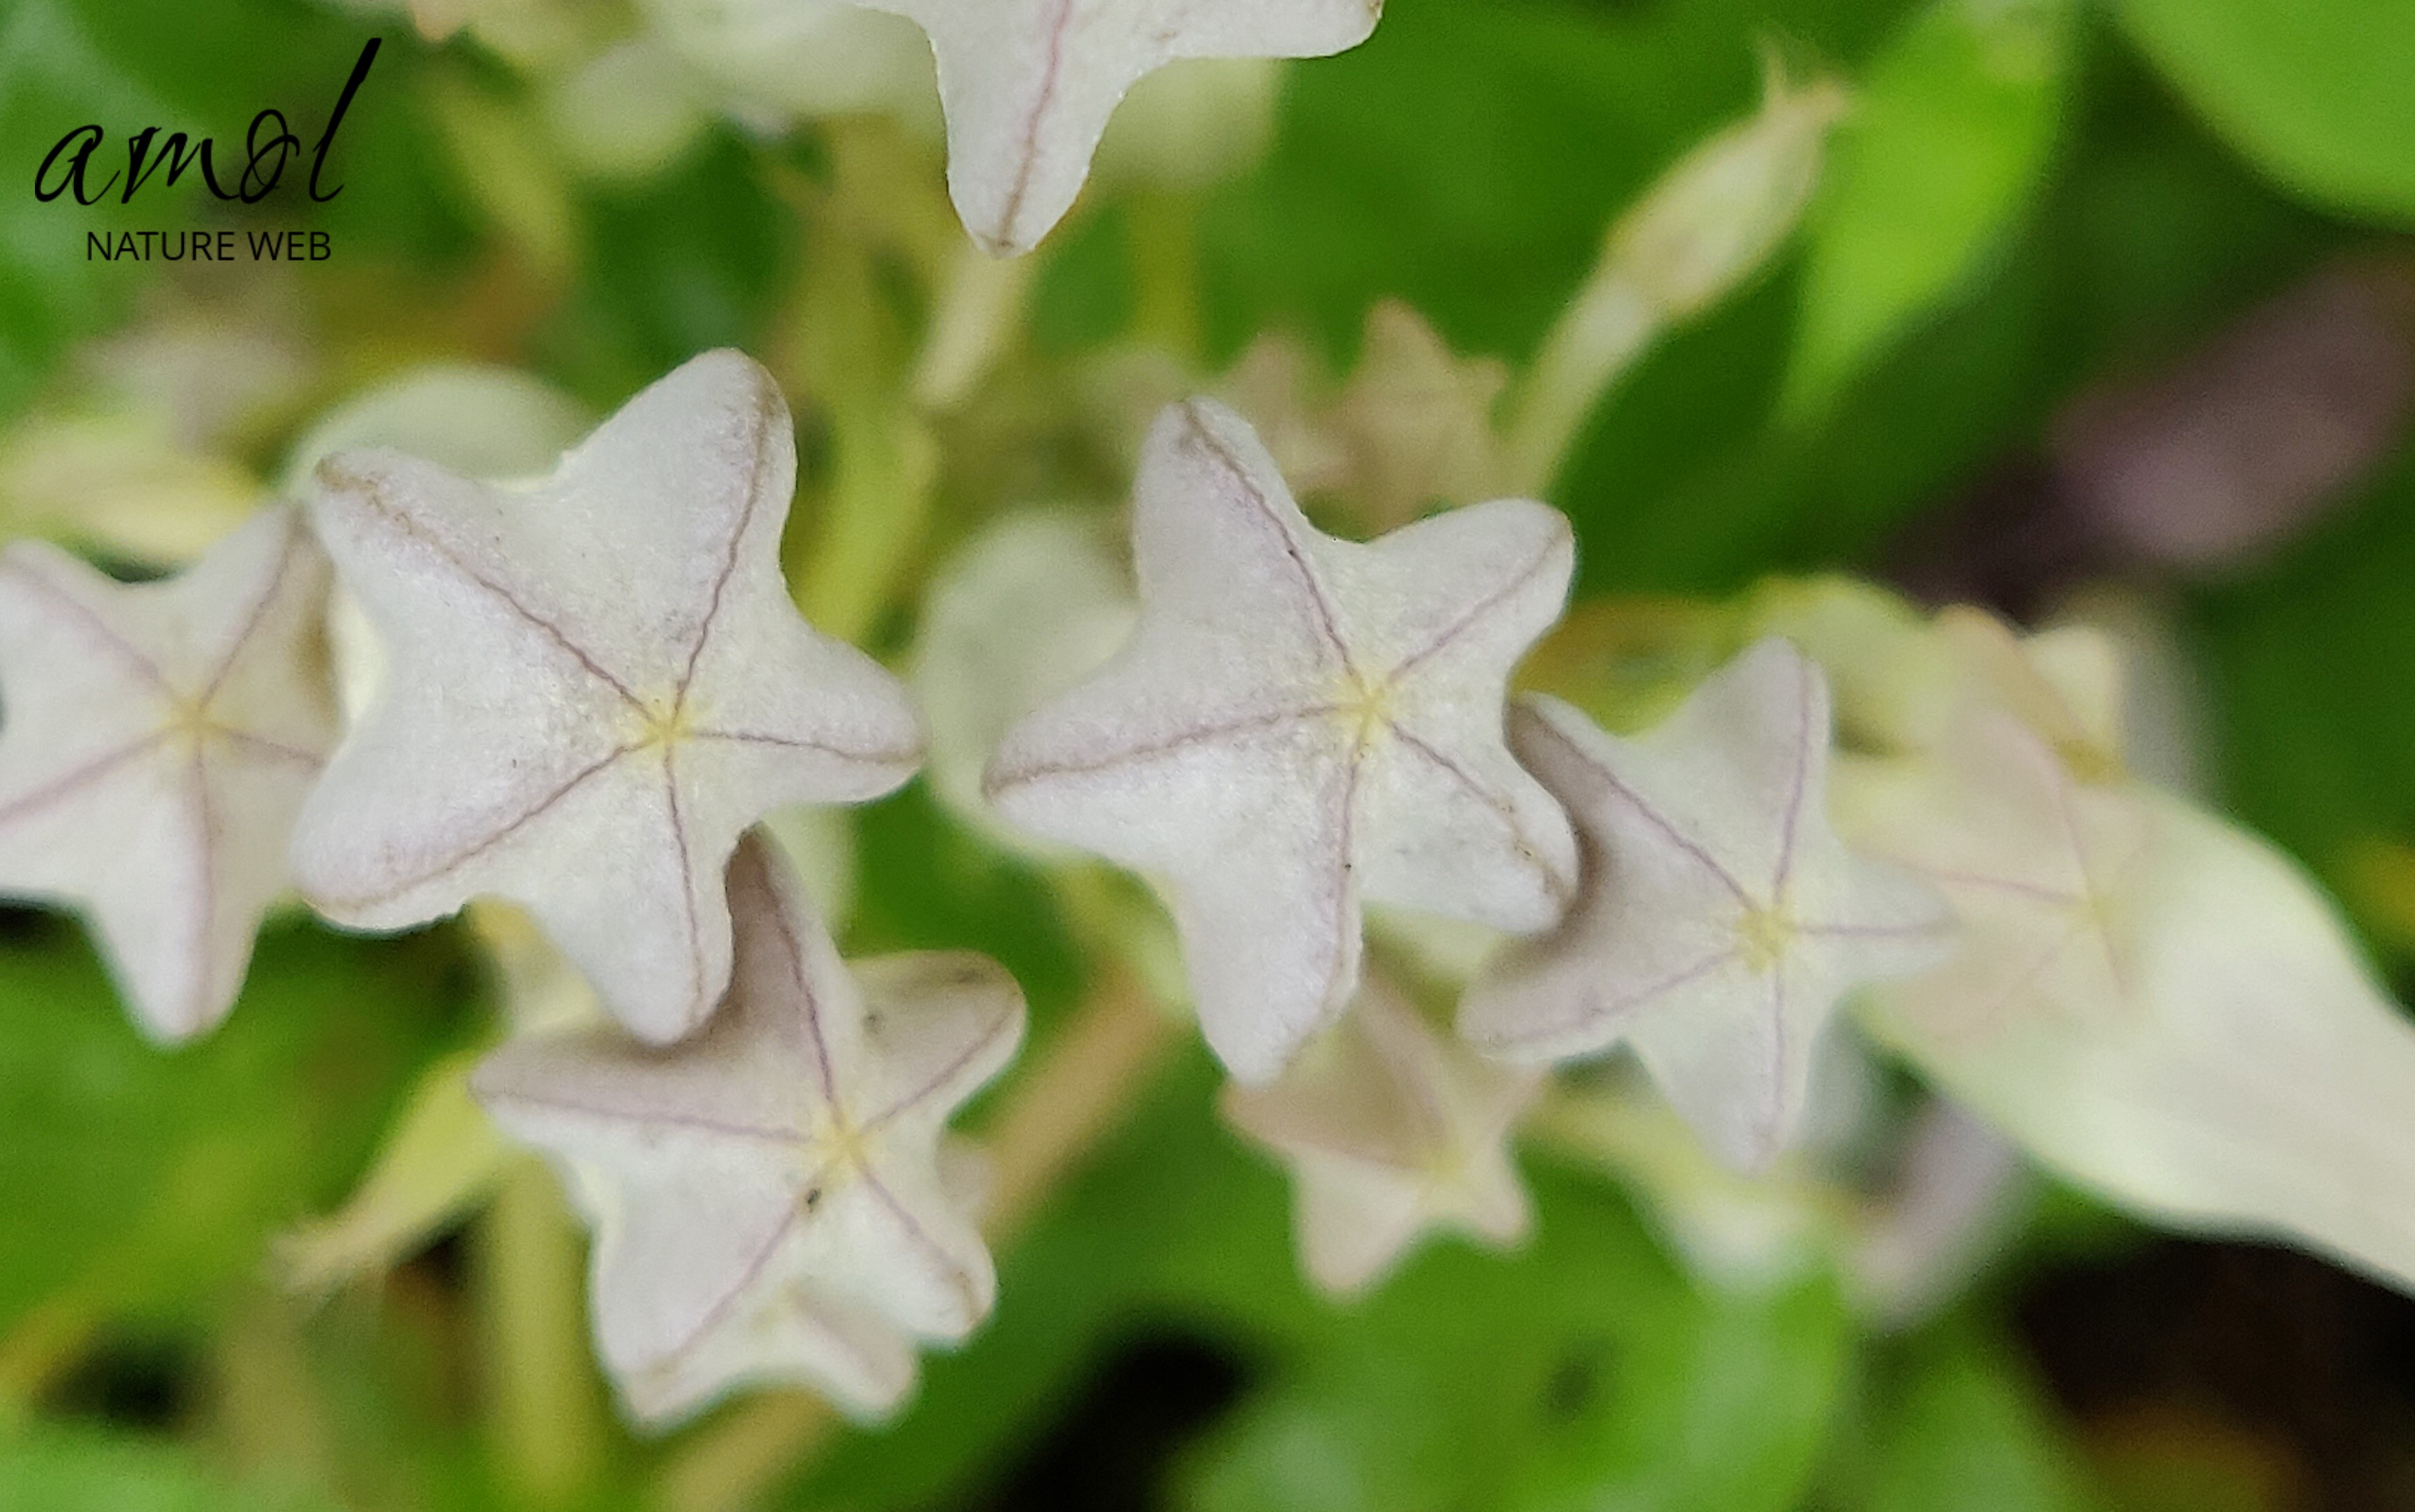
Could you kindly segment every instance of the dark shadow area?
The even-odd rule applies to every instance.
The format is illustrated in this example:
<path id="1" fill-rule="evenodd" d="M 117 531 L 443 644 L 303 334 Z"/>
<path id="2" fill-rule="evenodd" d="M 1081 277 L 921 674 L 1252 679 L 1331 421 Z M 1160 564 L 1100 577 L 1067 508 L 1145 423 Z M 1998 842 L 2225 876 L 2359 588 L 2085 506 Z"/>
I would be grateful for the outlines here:
<path id="1" fill-rule="evenodd" d="M 2152 1458 L 2164 1450 L 2221 1445 L 2209 1459 L 2265 1478 L 2287 1506 L 2318 1512 L 2415 1512 L 2415 1301 L 2312 1257 L 2276 1248 L 2162 1239 L 2105 1264 L 2058 1269 L 2035 1279 L 2018 1299 L 2015 1321 L 2054 1393 L 2100 1458 Z"/>
<path id="2" fill-rule="evenodd" d="M 1154 1333 L 1132 1340 L 1108 1356 L 1055 1423 L 1039 1434 L 1022 1460 L 1000 1476 L 989 1496 L 966 1504 L 967 1512 L 1135 1512 L 1165 1505 L 1163 1476 L 1176 1455 L 1238 1399 L 1247 1385 L 1247 1370 L 1230 1352 L 1192 1336 Z"/>

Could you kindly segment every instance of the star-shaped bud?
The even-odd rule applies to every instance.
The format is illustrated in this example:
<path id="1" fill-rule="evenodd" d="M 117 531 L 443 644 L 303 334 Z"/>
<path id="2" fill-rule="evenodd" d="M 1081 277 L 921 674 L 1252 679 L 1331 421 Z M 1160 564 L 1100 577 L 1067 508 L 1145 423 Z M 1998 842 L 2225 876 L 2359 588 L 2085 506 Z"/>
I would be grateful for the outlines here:
<path id="1" fill-rule="evenodd" d="M 782 804 L 864 801 L 901 784 L 919 761 L 919 733 L 901 687 L 862 652 L 816 634 L 794 610 L 776 557 L 795 472 L 788 413 L 768 374 L 738 352 L 698 357 L 632 400 L 535 486 L 477 484 L 393 452 L 343 453 L 321 465 L 316 517 L 330 552 L 382 644 L 386 670 L 378 696 L 332 761 L 294 835 L 294 872 L 315 906 L 341 923 L 396 928 L 440 917 L 482 893 L 519 902 L 592 980 L 617 1018 L 648 1040 L 674 1040 L 704 1019 L 728 981 L 731 938 L 721 873 L 743 829 Z"/>
<path id="2" fill-rule="evenodd" d="M 1963 925 L 1956 951 L 1937 968 L 1880 994 L 1871 1015 L 1884 1038 L 1948 1047 L 1987 1042 L 2005 1025 L 2039 1016 L 2108 1022 L 2118 1017 L 2124 992 L 2122 904 L 2143 858 L 2149 824 L 2134 790 L 2084 784 L 2042 735 L 2000 708 L 1969 709 L 1919 759 L 1853 764 L 1839 786 L 1838 816 L 1857 842 L 1929 879 L 1951 903 Z"/>
<path id="3" fill-rule="evenodd" d="M 1544 504 L 1510 500 L 1459 509 L 1362 546 L 1322 535 L 1307 523 L 1246 423 L 1208 400 L 1171 408 L 1154 428 L 1137 484 L 1133 546 L 1143 610 L 1134 636 L 1104 669 L 1018 725 L 991 761 L 986 786 L 1008 821 L 1152 875 L 1168 891 L 1205 1035 L 1237 1078 L 1263 1084 L 1348 1002 L 1358 982 L 1362 899 L 1524 933 L 1549 927 L 1572 890 L 1577 852 L 1565 814 L 1510 756 L 1502 734 L 1506 680 L 1517 659 L 1561 610 L 1573 559 L 1568 524 Z"/>
<path id="4" fill-rule="evenodd" d="M 862 0 L 865 5 L 910 17 L 930 36 L 948 124 L 951 189 L 965 223 L 977 241 L 999 255 L 1020 254 L 1037 244 L 1073 203 L 1112 112 L 1135 82 L 1175 59 L 1185 57 L 1307 57 L 1342 52 L 1364 40 L 1378 21 L 1382 0 Z"/>
<path id="5" fill-rule="evenodd" d="M 802 1382 L 860 1415 L 890 1411 L 912 1385 L 915 1341 L 961 1341 L 989 1312 L 995 1272 L 941 1143 L 950 1114 L 1011 1059 L 1024 1028 L 1024 1003 L 1012 980 L 988 958 L 962 953 L 904 954 L 845 966 L 794 879 L 760 838 L 748 838 L 732 857 L 727 889 L 738 933 L 729 996 L 701 1033 L 668 1052 L 638 1046 L 605 1028 L 520 1040 L 495 1053 L 473 1077 L 473 1091 L 507 1133 L 547 1151 L 567 1174 L 594 1229 L 591 1310 L 601 1355 L 634 1416 L 652 1425 L 677 1420 L 742 1384 Z"/>
<path id="6" fill-rule="evenodd" d="M 1762 1167 L 1793 1137 L 1806 1108 L 1814 1043 L 1843 996 L 1860 983 L 1918 969 L 1935 959 L 1946 929 L 1946 910 L 1931 889 L 1896 868 L 1855 856 L 1837 838 L 1824 810 L 1832 721 L 1825 679 L 1786 641 L 1763 641 L 1702 684 L 1668 720 L 1641 738 L 1611 737 L 1569 706 L 1540 697 L 1518 710 L 1512 726 L 1519 755 L 1575 816 L 1584 851 L 1583 890 L 1564 925 L 1549 936 L 1510 946 L 1462 1001 L 1461 1031 L 1479 1047 L 1506 1058 L 1536 1062 L 1595 1054 L 1623 1040 L 1631 1043 L 1672 1103 L 1722 1159 L 1744 1170 Z"/>
<path id="7" fill-rule="evenodd" d="M 1346 1295 L 1365 1288 L 1429 1233 L 1458 1230 L 1501 1246 L 1514 1243 L 1526 1234 L 1532 1215 L 1508 1146 L 1513 1127 L 1542 1085 L 1541 1073 L 1491 1064 L 1436 1032 L 1384 982 L 1370 980 L 1346 1017 L 1270 1086 L 1251 1090 L 1229 1085 L 1222 1108 L 1229 1122 L 1281 1158 L 1295 1173 L 1295 1228 L 1304 1269 L 1326 1291 Z"/>
<path id="8" fill-rule="evenodd" d="M 159 1042 L 179 1042 L 216 1025 L 235 1001 L 264 910 L 287 886 L 286 841 L 336 732 L 335 700 L 322 636 L 329 569 L 292 510 L 259 514 L 178 577 L 153 584 L 120 585 L 50 546 L 22 541 L 0 555 L 0 891 L 68 902 L 84 911 L 140 1026 Z"/>

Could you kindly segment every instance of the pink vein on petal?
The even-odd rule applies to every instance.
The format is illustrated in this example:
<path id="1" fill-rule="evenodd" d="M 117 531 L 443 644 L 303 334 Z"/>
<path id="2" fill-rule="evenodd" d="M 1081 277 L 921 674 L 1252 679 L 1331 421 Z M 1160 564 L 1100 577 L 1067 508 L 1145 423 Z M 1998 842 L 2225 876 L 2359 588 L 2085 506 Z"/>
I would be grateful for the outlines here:
<path id="1" fill-rule="evenodd" d="M 721 608 L 725 591 L 737 568 L 741 551 L 762 496 L 764 472 L 770 457 L 772 429 L 777 411 L 758 379 L 755 380 L 756 421 L 751 449 L 753 456 L 744 501 L 720 566 L 677 684 L 678 693 L 683 696 L 689 689 Z"/>
<path id="2" fill-rule="evenodd" d="M 1562 746 L 1570 757 L 1586 769 L 1609 792 L 1623 801 L 1683 853 L 1695 861 L 1728 889 L 1735 898 L 1748 908 L 1758 906 L 1749 893 L 1723 865 L 1698 843 L 1686 835 L 1607 767 L 1567 738 L 1546 719 L 1538 719 L 1536 725 Z"/>
<path id="3" fill-rule="evenodd" d="M 779 1223 L 773 1227 L 767 1240 L 742 1270 L 734 1282 L 709 1307 L 692 1329 L 665 1354 L 664 1361 L 678 1357 L 693 1348 L 720 1323 L 762 1276 L 772 1260 L 802 1221 L 802 1209 L 793 1204 Z"/>
<path id="4" fill-rule="evenodd" d="M 702 933 L 697 896 L 697 874 L 682 807 L 679 784 L 674 768 L 676 745 L 666 745 L 663 755 L 664 791 L 679 872 L 678 885 L 682 904 L 690 976 L 689 1004 L 693 1012 L 701 1013 L 712 1006 L 701 1001 L 704 996 L 704 966 L 702 957 Z"/>
<path id="5" fill-rule="evenodd" d="M 962 1297 L 968 1314 L 978 1316 L 982 1310 L 978 1292 L 970 1277 L 868 1165 L 861 1170 L 861 1179 L 868 1190 L 887 1208 L 911 1241 L 930 1256 Z"/>
<path id="6" fill-rule="evenodd" d="M 638 749 L 634 746 L 622 744 L 583 769 L 490 833 L 434 865 L 367 896 L 349 898 L 322 897 L 317 900 L 322 907 L 353 911 L 382 905 L 459 868 L 489 851 L 553 808 L 577 789 Z"/>
<path id="7" fill-rule="evenodd" d="M 301 536 L 298 525 L 289 518 L 284 543 L 265 584 L 245 614 L 237 631 L 197 701 L 205 707 L 217 695 L 278 599 L 298 553 Z"/>
<path id="8" fill-rule="evenodd" d="M 100 779 L 112 771 L 168 740 L 171 732 L 162 730 L 137 740 L 98 756 L 31 791 L 0 805 L 0 824 L 8 824 L 38 811 Z"/>
<path id="9" fill-rule="evenodd" d="M 1590 998 L 1584 999 L 1579 1012 L 1564 1020 L 1515 1033 L 1484 1036 L 1484 1042 L 1494 1047 L 1522 1045 L 1560 1036 L 1592 1019 L 1619 1020 L 1627 1017 L 1658 996 L 1697 981 L 1737 958 L 1739 952 L 1730 946 L 1662 980 L 1637 990 L 1604 1008 Z"/>
<path id="10" fill-rule="evenodd" d="M 1011 1031 L 1018 1016 L 1013 1010 L 1002 1013 L 940 1070 L 914 1091 L 898 1098 L 883 1110 L 862 1122 L 860 1129 L 868 1134 L 924 1102 L 952 1082 L 994 1044 Z"/>
<path id="11" fill-rule="evenodd" d="M 1492 811 L 1509 831 L 1516 851 L 1543 877 L 1546 892 L 1564 905 L 1569 897 L 1569 884 L 1542 861 L 1539 851 L 1530 843 L 1508 801 L 1487 787 L 1450 756 L 1398 723 L 1391 729 L 1403 745 L 1448 774 Z"/>
<path id="12" fill-rule="evenodd" d="M 1441 652 L 1532 580 L 1568 546 L 1571 538 L 1564 523 L 1536 556 L 1507 581 L 1498 586 L 1445 628 L 1424 647 L 1403 658 L 1393 669 L 1389 678 L 1399 679 Z"/>
<path id="13" fill-rule="evenodd" d="M 786 906 L 775 887 L 771 888 L 770 911 L 773 926 L 782 945 L 798 1002 L 801 1019 L 813 1055 L 822 1099 L 834 1109 L 839 1105 L 833 1061 L 821 1027 L 818 1000 L 808 981 L 802 945 L 788 914 Z"/>
<path id="14" fill-rule="evenodd" d="M 1073 21 L 1077 0 L 1056 0 L 1045 43 L 1045 56 L 1039 89 L 1024 127 L 1015 176 L 1003 205 L 994 239 L 1010 247 L 1015 240 L 1015 227 L 1028 196 L 1039 154 L 1039 143 L 1044 119 L 1054 104 L 1064 60 L 1065 44 Z"/>
<path id="15" fill-rule="evenodd" d="M 215 934 L 218 903 L 217 877 L 218 841 L 216 815 L 211 801 L 204 748 L 197 741 L 190 763 L 197 845 L 195 862 L 197 906 L 193 990 L 188 1024 L 199 1025 L 211 997 L 210 983 L 216 958 Z"/>
<path id="16" fill-rule="evenodd" d="M 1773 902 L 1783 903 L 1795 854 L 1813 756 L 1811 720 L 1815 684 L 1808 663 L 1798 660 L 1794 664 L 1798 681 L 1797 721 L 1794 761 L 1791 787 L 1782 823 L 1780 848 L 1772 884 Z"/>
<path id="17" fill-rule="evenodd" d="M 1319 704 L 1236 718 L 1190 729 L 1092 759 L 1041 762 L 1019 770 L 992 774 L 984 785 L 992 797 L 1009 788 L 1054 777 L 1088 775 L 1153 759 L 1238 736 L 1259 733 L 1335 711 L 1335 704 Z"/>
<path id="18" fill-rule="evenodd" d="M 1262 518 L 1276 532 L 1312 604 L 1317 624 L 1326 644 L 1345 669 L 1351 667 L 1351 653 L 1339 627 L 1339 619 L 1303 546 L 1250 472 L 1204 419 L 1195 402 L 1186 402 L 1182 410 L 1194 437 L 1240 487 Z"/>
<path id="19" fill-rule="evenodd" d="M 504 1088 L 486 1093 L 490 1099 L 541 1111 L 591 1117 L 601 1121 L 661 1125 L 694 1132 L 800 1147 L 805 1143 L 798 1131 L 733 1123 L 685 1113 L 667 1113 L 657 1109 L 622 1108 Z"/>
<path id="20" fill-rule="evenodd" d="M 322 470 L 330 483 L 345 488 L 360 501 L 368 513 L 400 534 L 423 546 L 465 579 L 501 602 L 514 616 L 539 632 L 573 658 L 587 672 L 610 689 L 633 708 L 643 709 L 643 701 L 556 625 L 524 604 L 509 589 L 478 571 L 472 564 L 407 513 L 391 504 L 379 483 L 322 463 Z"/>
<path id="21" fill-rule="evenodd" d="M 174 691 L 158 663 L 114 630 L 93 610 L 40 573 L 11 558 L 0 558 L 0 572 L 10 574 L 68 611 L 158 689 L 172 695 Z"/>

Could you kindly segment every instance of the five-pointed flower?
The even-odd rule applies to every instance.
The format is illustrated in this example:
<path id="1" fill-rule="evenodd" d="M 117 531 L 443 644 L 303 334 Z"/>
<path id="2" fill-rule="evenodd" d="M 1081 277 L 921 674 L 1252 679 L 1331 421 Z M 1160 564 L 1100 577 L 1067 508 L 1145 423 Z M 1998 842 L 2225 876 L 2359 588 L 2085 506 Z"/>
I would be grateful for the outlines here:
<path id="1" fill-rule="evenodd" d="M 1350 999 L 1358 980 L 1362 898 L 1524 933 L 1550 927 L 1572 890 L 1577 856 L 1566 815 L 1510 756 L 1502 734 L 1506 681 L 1513 663 L 1560 611 L 1572 564 L 1572 535 L 1558 513 L 1530 501 L 1496 501 L 1436 516 L 1364 546 L 1335 540 L 1310 527 L 1247 425 L 1218 405 L 1195 400 L 1169 409 L 1153 430 L 1137 483 L 1133 546 L 1143 607 L 1134 637 L 1099 675 L 1042 708 L 1008 734 L 986 775 L 991 800 L 1008 821 L 1154 875 L 1167 886 L 1206 1038 L 1238 1079 L 1264 1084 Z"/>
<path id="2" fill-rule="evenodd" d="M 1725 1160 L 1746 1170 L 1762 1166 L 1790 1142 L 1805 1110 L 1814 1040 L 1855 984 L 1918 969 L 1935 960 L 1947 926 L 1944 905 L 1928 886 L 1891 866 L 1853 856 L 1835 835 L 1824 812 L 1831 717 L 1826 682 L 1817 668 L 1784 640 L 1765 640 L 1703 682 L 1665 723 L 1640 738 L 1611 737 L 1569 706 L 1540 697 L 1518 710 L 1512 723 L 1519 755 L 1576 817 L 1584 848 L 1583 891 L 1565 924 L 1550 936 L 1508 947 L 1462 1002 L 1461 1031 L 1485 1051 L 1524 1062 L 1587 1055 L 1629 1041 L 1675 1106 Z"/>
<path id="3" fill-rule="evenodd" d="M 217 1025 L 234 1002 L 264 909 L 286 886 L 286 839 L 336 732 L 335 699 L 322 641 L 328 566 L 291 509 L 258 515 L 177 578 L 156 584 L 119 585 L 50 546 L 23 541 L 0 555 L 0 696 L 6 696 L 6 728 L 0 728 L 0 891 L 68 901 L 83 907 L 140 1026 L 161 1042 L 181 1041 Z"/>
<path id="4" fill-rule="evenodd" d="M 815 634 L 788 601 L 776 559 L 796 466 L 788 414 L 768 374 L 738 352 L 698 357 L 639 395 L 566 457 L 549 479 L 522 489 L 474 483 L 392 452 L 343 453 L 322 464 L 315 519 L 344 579 L 382 639 L 388 667 L 381 693 L 330 763 L 294 834 L 294 873 L 315 906 L 340 922 L 381 929 L 428 921 L 482 893 L 519 902 L 595 983 L 609 1010 L 642 1038 L 667 1042 L 701 1022 L 728 981 L 731 938 L 721 874 L 742 831 L 767 811 L 790 803 L 863 801 L 897 786 L 919 761 L 919 732 L 901 687 L 860 651 Z"/>
<path id="5" fill-rule="evenodd" d="M 566 1173 L 593 1225 L 592 1312 L 600 1352 L 634 1416 L 652 1424 L 674 1420 L 741 1383 L 802 1382 L 861 1415 L 885 1413 L 911 1387 L 914 1340 L 959 1341 L 989 1312 L 996 1286 L 991 1260 L 946 1169 L 941 1141 L 950 1113 L 1012 1058 L 1024 1025 L 1023 1000 L 1011 977 L 984 956 L 917 953 L 845 966 L 794 879 L 758 834 L 742 842 L 729 866 L 728 891 L 738 932 L 730 994 L 702 1032 L 668 1052 L 638 1046 L 606 1027 L 520 1040 L 495 1053 L 473 1076 L 474 1092 L 508 1133 L 549 1152 Z"/>
<path id="6" fill-rule="evenodd" d="M 950 133 L 950 187 L 963 220 L 977 241 L 997 254 L 1019 254 L 1034 247 L 1071 207 L 1088 175 L 1090 158 L 1118 101 L 1137 80 L 1178 57 L 1308 57 L 1342 52 L 1367 38 L 1380 16 L 1381 0 L 861 0 L 867 5 L 911 18 L 930 36 Z"/>
<path id="7" fill-rule="evenodd" d="M 1228 1085 L 1223 1104 L 1228 1121 L 1283 1159 L 1295 1174 L 1295 1224 L 1303 1267 L 1327 1291 L 1345 1295 L 1367 1286 L 1430 1231 L 1454 1228 L 1504 1246 L 1523 1237 L 1532 1215 L 1508 1146 L 1513 1126 L 1543 1085 L 1540 1072 L 1492 1064 L 1437 1032 L 1380 980 L 1369 980 L 1345 1018 L 1270 1086 L 1252 1090 Z"/>

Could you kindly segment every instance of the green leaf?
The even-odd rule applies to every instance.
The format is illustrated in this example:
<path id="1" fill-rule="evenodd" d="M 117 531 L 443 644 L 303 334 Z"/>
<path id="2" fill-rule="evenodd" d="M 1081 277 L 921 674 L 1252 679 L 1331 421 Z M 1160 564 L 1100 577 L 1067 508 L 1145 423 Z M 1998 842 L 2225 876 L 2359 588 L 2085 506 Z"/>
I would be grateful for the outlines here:
<path id="1" fill-rule="evenodd" d="M 10 1216 L 0 1227 L 0 1336 L 31 1307 L 51 1298 L 81 1318 L 181 1316 L 207 1304 L 229 1280 L 256 1272 L 272 1234 L 340 1196 L 356 1174 L 407 1081 L 455 1030 L 466 986 L 446 936 L 385 945 L 338 937 L 310 926 L 280 925 L 262 937 L 242 997 L 224 1027 L 192 1046 L 162 1053 L 133 1031 L 90 951 L 62 927 L 0 949 L 0 1178 Z"/>
<path id="2" fill-rule="evenodd" d="M 166 1443 L 91 1431 L 46 1429 L 23 1436 L 0 1438 L 0 1512 L 328 1512 L 333 1505 L 309 1496 L 233 1481 L 214 1474 L 189 1455 Z"/>
<path id="3" fill-rule="evenodd" d="M 1616 1193 L 1555 1169 L 1536 1171 L 1539 1230 L 1524 1251 L 1503 1257 L 1452 1243 L 1431 1247 L 1301 1359 L 1200 1460 L 1188 1505 L 1205 1512 L 1436 1512 L 1473 1506 L 1523 1512 L 1615 1508 L 1623 1512 L 1780 1512 L 1798 1504 L 1825 1434 L 1850 1348 L 1849 1323 L 1831 1288 L 1822 1281 L 1760 1300 L 1702 1292 L 1673 1269 Z"/>
<path id="4" fill-rule="evenodd" d="M 2214 722 L 2212 747 L 2224 760 L 2227 798 L 2241 817 L 2301 856 L 2336 884 L 2346 879 L 2356 842 L 2415 833 L 2415 703 L 2407 694 L 2407 669 L 2415 664 L 2415 604 L 2405 589 L 2415 570 L 2415 451 L 2406 450 L 2350 510 L 2252 579 L 2197 591 L 2191 603 L 2193 640 L 2208 674 Z"/>
<path id="5" fill-rule="evenodd" d="M 2078 1456 L 2033 1400 L 2022 1371 L 2000 1352 L 1958 1340 L 1919 1357 L 1880 1422 L 1868 1512 L 2090 1512 L 2100 1505 L 2078 1471 Z"/>
<path id="6" fill-rule="evenodd" d="M 2402 0 L 2122 0 L 2119 14 L 2130 36 L 2231 145 L 2288 187 L 2330 208 L 2398 225 L 2415 225 L 2415 7 Z"/>
<path id="7" fill-rule="evenodd" d="M 1855 112 L 1838 136 L 1827 178 L 1811 214 L 1800 325 L 1782 404 L 1796 418 L 1823 412 L 1871 357 L 1933 306 L 1961 291 L 2037 194 L 2064 116 L 2074 29 L 2072 0 L 1940 0 L 1917 17 L 1878 59 L 1855 95 Z"/>
<path id="8" fill-rule="evenodd" d="M 1383 297 L 1407 300 L 1460 352 L 1522 352 L 1542 336 L 1598 254 L 1611 220 L 1690 145 L 1755 109 L 1761 85 L 1757 47 L 1774 35 L 1831 59 L 1857 58 L 1904 13 L 1905 0 L 1696 0 L 1662 5 L 1566 4 L 1553 0 L 1391 0 L 1372 38 L 1349 53 L 1295 67 L 1288 74 L 1277 141 L 1261 169 L 1216 195 L 1204 218 L 1202 257 L 1211 346 L 1232 352 L 1267 326 L 1290 326 L 1322 336 L 1336 353 L 1355 347 L 1367 307 Z"/>

